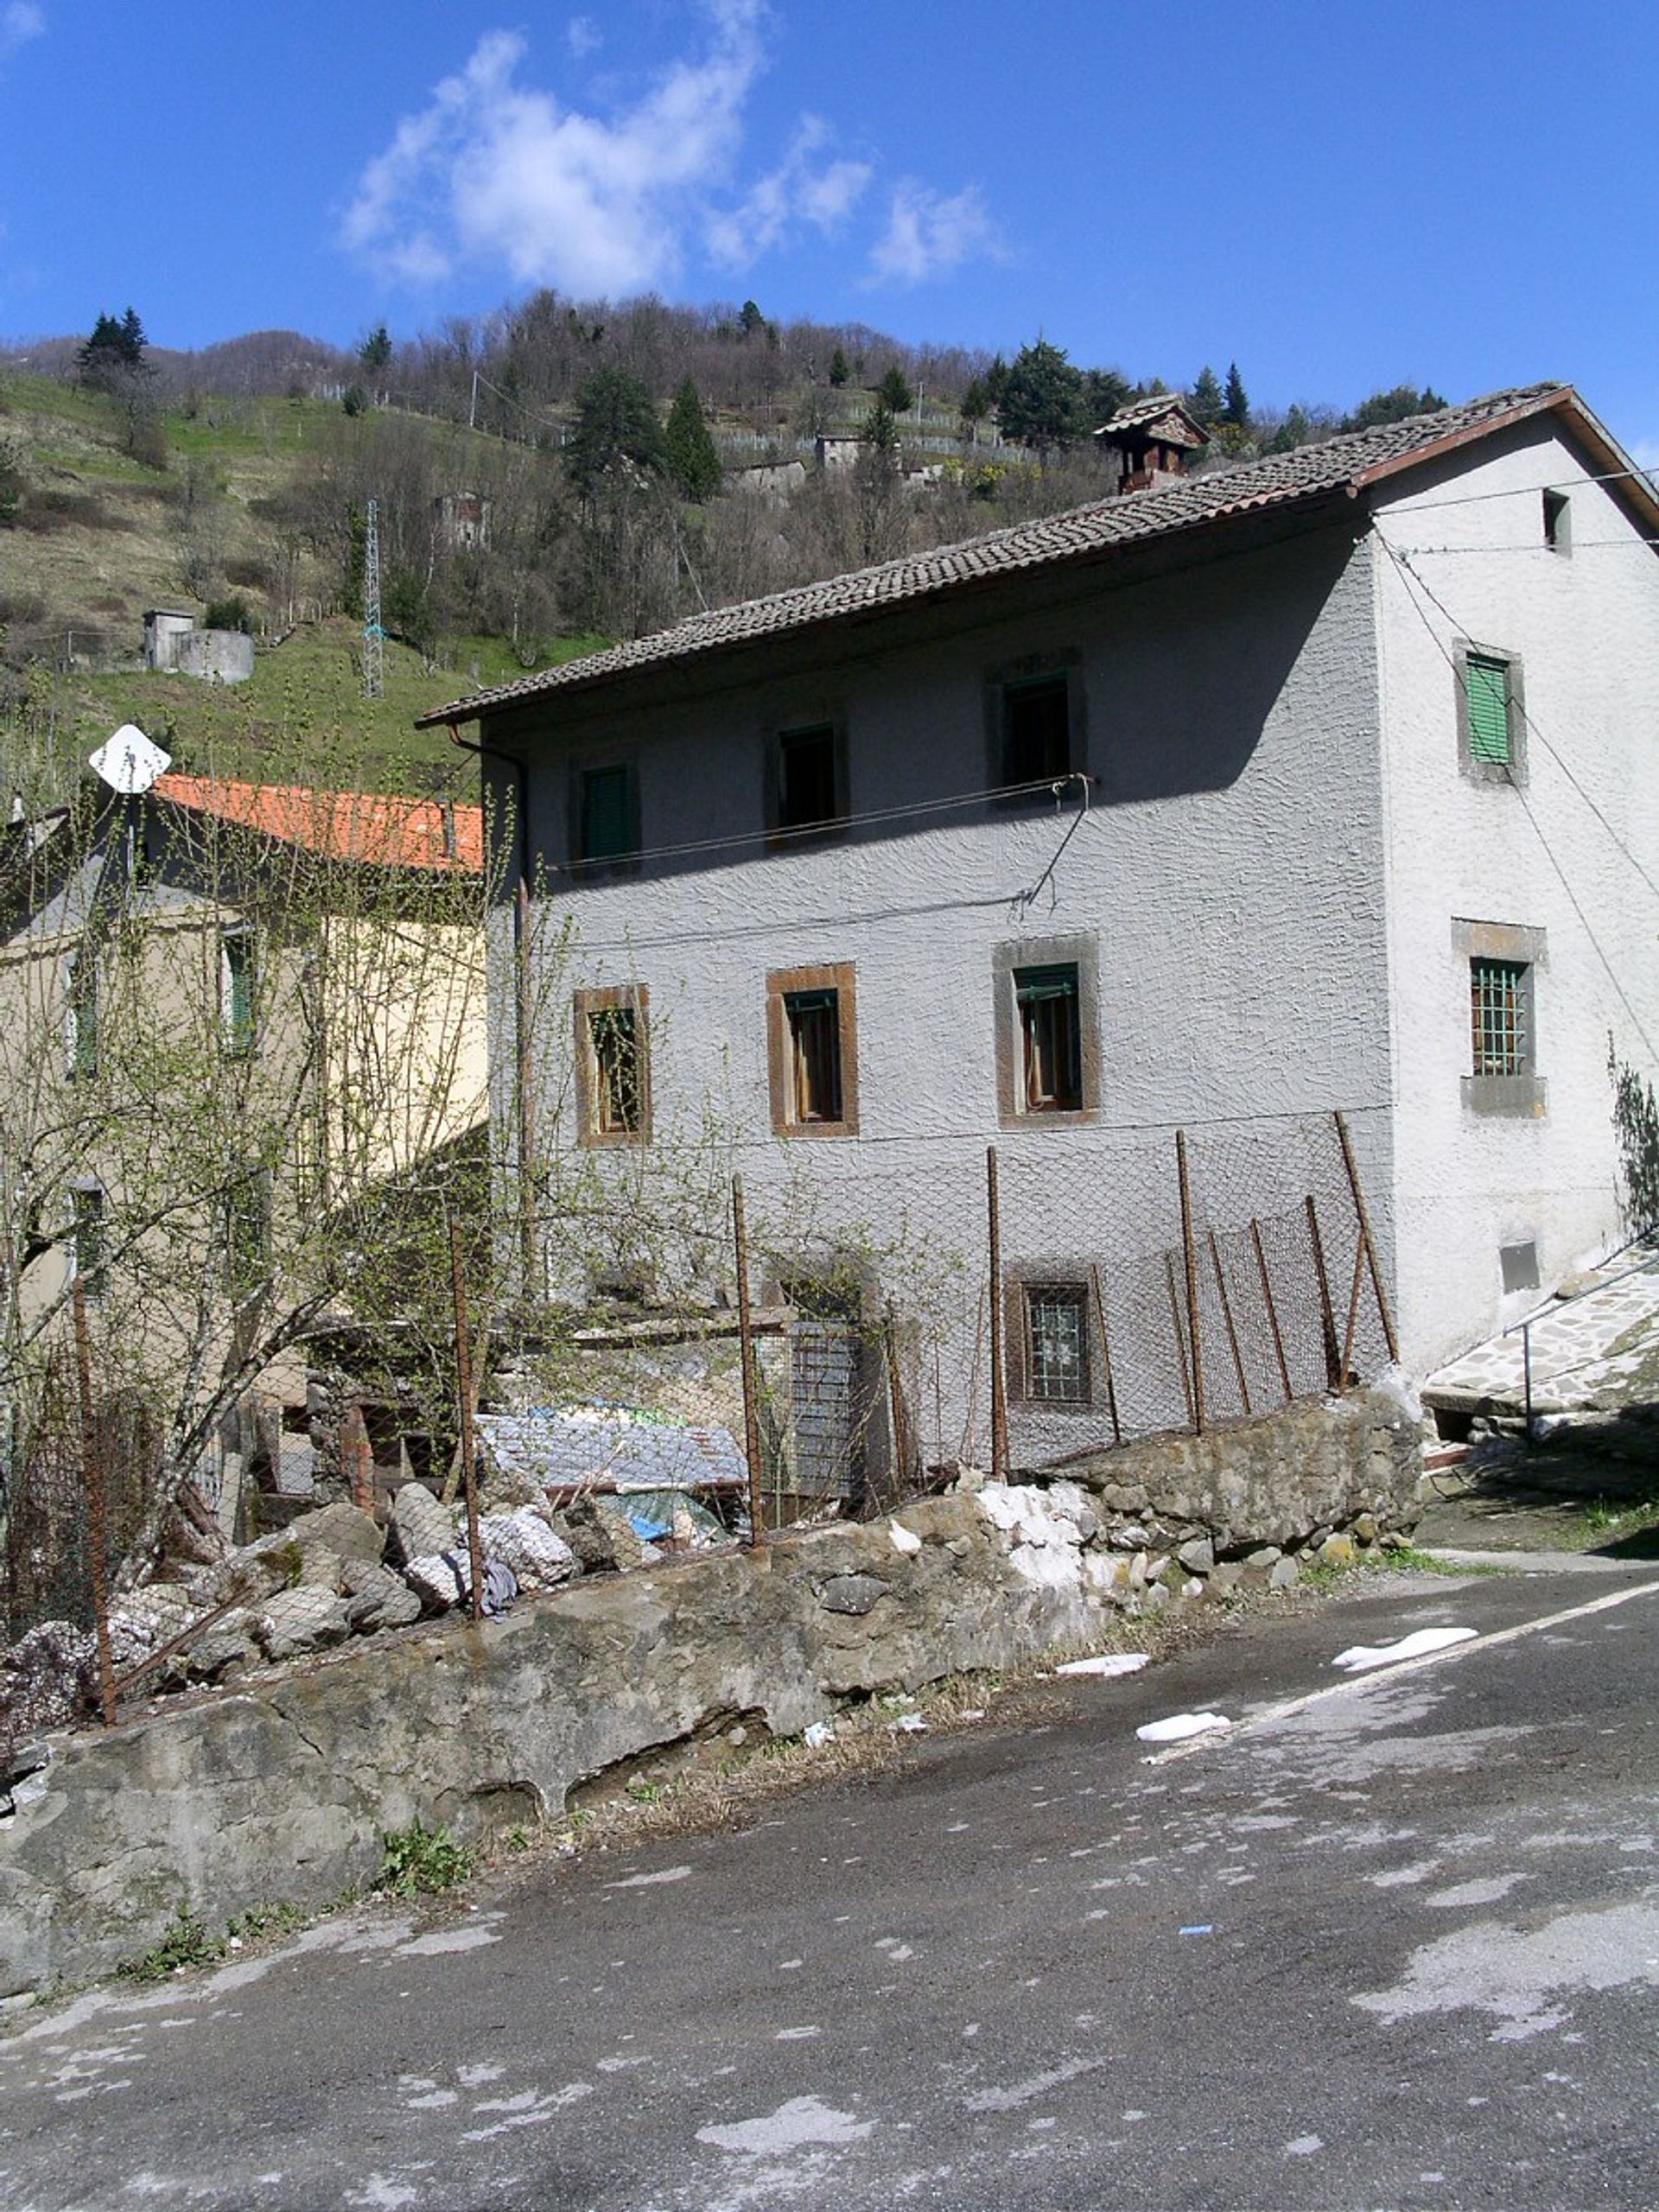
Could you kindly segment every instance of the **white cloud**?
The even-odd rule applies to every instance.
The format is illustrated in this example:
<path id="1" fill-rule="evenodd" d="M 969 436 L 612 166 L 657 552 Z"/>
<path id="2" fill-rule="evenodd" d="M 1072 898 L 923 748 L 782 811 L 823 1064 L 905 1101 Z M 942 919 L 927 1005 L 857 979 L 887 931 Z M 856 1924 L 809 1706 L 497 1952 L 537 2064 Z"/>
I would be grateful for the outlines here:
<path id="1" fill-rule="evenodd" d="M 0 6 L 0 56 L 30 40 L 45 34 L 46 23 L 44 10 L 33 0 L 6 0 L 6 4 Z"/>
<path id="2" fill-rule="evenodd" d="M 725 181 L 740 143 L 742 107 L 763 66 L 758 0 L 709 0 L 712 36 L 704 58 L 672 64 L 634 105 L 608 118 L 582 113 L 516 81 L 526 45 L 516 33 L 486 33 L 461 71 L 440 83 L 425 110 L 401 122 L 390 146 L 365 169 L 343 226 L 344 243 L 412 282 L 436 282 L 462 259 L 499 260 L 518 282 L 555 283 L 579 292 L 622 292 L 654 284 L 678 261 L 682 232 L 696 195 Z"/>
<path id="3" fill-rule="evenodd" d="M 842 229 L 858 209 L 875 172 L 873 162 L 837 153 L 832 128 L 818 117 L 803 117 L 780 161 L 747 185 L 739 174 L 747 106 L 767 62 L 768 0 L 698 0 L 705 27 L 702 52 L 668 64 L 630 105 L 589 113 L 525 81 L 526 39 L 514 31 L 486 32 L 461 67 L 436 85 L 423 108 L 402 118 L 387 145 L 359 175 L 340 228 L 341 244 L 392 277 L 421 288 L 437 287 L 462 265 L 503 268 L 516 284 L 549 284 L 580 295 L 620 295 L 664 284 L 694 251 L 729 269 Z M 895 187 L 885 230 L 870 252 L 871 281 L 915 283 L 998 247 L 994 226 L 977 187 L 948 196 L 908 177 Z M 565 41 L 578 60 L 601 40 L 595 17 L 570 18 Z"/>
<path id="4" fill-rule="evenodd" d="M 869 163 L 830 154 L 832 132 L 822 118 L 804 117 L 782 163 L 756 181 L 735 207 L 712 215 L 706 227 L 706 243 L 715 259 L 733 267 L 746 265 L 765 252 L 789 241 L 800 224 L 808 224 L 827 236 L 840 227 L 865 190 L 873 171 Z"/>
<path id="5" fill-rule="evenodd" d="M 954 195 L 944 196 L 914 178 L 901 179 L 893 193 L 887 228 L 873 250 L 870 264 L 871 282 L 913 284 L 948 273 L 972 257 L 1001 255 L 999 238 L 979 188 L 970 185 Z"/>

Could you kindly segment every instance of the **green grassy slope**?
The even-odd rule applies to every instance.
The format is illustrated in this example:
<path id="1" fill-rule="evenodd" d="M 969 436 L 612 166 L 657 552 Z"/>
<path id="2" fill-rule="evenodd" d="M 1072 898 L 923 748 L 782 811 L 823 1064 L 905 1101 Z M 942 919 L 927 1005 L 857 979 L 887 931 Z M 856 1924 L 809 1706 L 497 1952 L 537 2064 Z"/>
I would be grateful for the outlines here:
<path id="1" fill-rule="evenodd" d="M 336 404 L 313 400 L 205 398 L 160 418 L 159 467 L 131 457 L 119 411 L 99 396 L 41 378 L 0 374 L 0 462 L 10 459 L 23 491 L 16 523 L 0 532 L 0 757 L 26 750 L 19 716 L 27 712 L 31 753 L 47 729 L 53 753 L 67 772 L 120 723 L 132 721 L 166 746 L 181 769 L 281 780 L 361 781 L 386 788 L 426 789 L 471 767 L 441 733 L 416 733 L 414 717 L 476 686 L 520 677 L 527 671 L 505 639 L 480 637 L 448 640 L 441 664 L 390 639 L 385 641 L 384 696 L 364 699 L 360 625 L 340 615 L 302 625 L 274 646 L 256 641 L 255 674 L 246 684 L 223 686 L 127 665 L 103 673 L 111 661 L 137 663 L 143 650 L 143 613 L 156 605 L 201 608 L 184 568 L 192 487 L 213 499 L 215 566 L 234 590 L 240 565 L 269 556 L 269 537 L 253 508 L 298 476 L 340 420 Z M 550 665 L 606 641 L 587 637 L 554 640 L 542 660 Z M 453 424 L 431 423 L 430 435 L 452 446 L 470 435 Z"/>

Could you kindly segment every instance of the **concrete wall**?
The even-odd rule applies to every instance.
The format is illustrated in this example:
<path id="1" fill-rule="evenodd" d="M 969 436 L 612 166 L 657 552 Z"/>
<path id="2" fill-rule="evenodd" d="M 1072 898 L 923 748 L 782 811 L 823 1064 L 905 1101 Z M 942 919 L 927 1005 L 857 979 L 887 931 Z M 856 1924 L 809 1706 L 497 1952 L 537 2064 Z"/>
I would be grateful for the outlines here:
<path id="1" fill-rule="evenodd" d="M 700 1134 L 711 1113 L 764 1210 L 809 1183 L 821 1225 L 841 1217 L 932 1240 L 982 1268 L 983 1145 L 1001 1144 L 1007 1262 L 1097 1257 L 1173 1225 L 1173 1128 L 1348 1110 L 1389 1241 L 1388 1036 L 1370 554 L 1344 527 L 1116 588 L 1103 578 L 1023 580 L 1015 596 L 766 655 L 615 709 L 572 698 L 503 720 L 488 741 L 526 750 L 530 863 L 574 939 L 543 967 L 537 1043 L 543 1143 L 569 1142 L 569 991 L 577 984 L 643 982 L 651 993 L 653 1148 L 660 1154 Z M 1099 1106 L 1085 1126 L 999 1128 L 993 973 L 1001 948 L 1084 945 L 1098 968 Z M 859 1136 L 845 1140 L 769 1135 L 765 996 L 768 969 L 843 961 L 856 968 Z M 1091 804 L 988 804 L 987 677 L 1024 656 L 1069 658 L 1084 689 Z M 852 826 L 828 843 L 775 852 L 762 834 L 768 733 L 823 717 L 845 725 Z M 637 764 L 644 864 L 606 881 L 572 878 L 566 868 L 574 770 L 626 757 Z M 974 1393 L 972 1313 L 943 1361 L 936 1444 L 983 1450 L 984 1383 Z M 1300 1202 L 1299 1166 L 1281 1191 L 1255 1186 L 1244 1210 Z M 497 801 L 510 801 L 512 776 L 495 768 Z"/>
<path id="2" fill-rule="evenodd" d="M 910 1503 L 889 1522 L 833 1524 L 749 1553 L 705 1555 L 651 1572 L 588 1578 L 476 1627 L 456 1619 L 378 1637 L 315 1668 L 149 1713 L 105 1733 L 91 1729 L 55 1739 L 49 1764 L 17 1788 L 16 1814 L 0 1821 L 0 1994 L 105 1973 L 155 1944 L 181 1908 L 218 1929 L 231 1917 L 283 1900 L 315 1908 L 374 1876 L 385 1834 L 418 1817 L 469 1838 L 559 1813 L 574 1786 L 622 1762 L 736 1720 L 790 1736 L 852 1698 L 1028 1661 L 1058 1643 L 1090 1647 L 1107 1621 L 1200 1590 L 1205 1554 L 1241 1553 L 1255 1540 L 1288 1546 L 1365 1511 L 1381 1524 L 1408 1518 L 1421 1449 L 1413 1408 L 1380 1391 L 1215 1433 L 1166 1452 L 1124 1454 L 1047 1490 L 1006 1486 Z M 1197 1573 L 1171 1549 L 1185 1535 L 1208 1539 Z M 1138 1520 L 1124 1527 L 1124 1483 Z"/>
<path id="3" fill-rule="evenodd" d="M 230 683 L 247 681 L 253 673 L 255 650 L 253 638 L 238 630 L 199 630 L 179 640 L 173 664 L 180 673 L 196 678 Z"/>
<path id="4" fill-rule="evenodd" d="M 1659 690 L 1659 565 L 1623 506 L 1551 429 L 1535 424 L 1484 448 L 1476 465 L 1426 474 L 1377 511 L 1380 535 L 1409 561 L 1411 573 L 1380 551 L 1376 569 L 1386 756 L 1392 1040 L 1397 1106 L 1395 1166 L 1401 1318 L 1409 1357 L 1429 1365 L 1535 1306 L 1555 1280 L 1622 1238 L 1607 1048 L 1651 1082 L 1659 1020 L 1658 772 L 1650 702 Z M 1463 1103 L 1460 1080 L 1471 1069 L 1468 952 L 1453 934 L 1456 920 L 1502 923 L 1543 931 L 1548 949 L 1535 977 L 1537 1065 L 1547 1094 L 1538 1117 L 1482 1115 Z M 1473 782 L 1459 770 L 1452 650 L 1460 640 L 1520 656 L 1529 721 L 1524 782 Z M 1535 1243 L 1542 1289 L 1503 1293 L 1499 1247 Z M 1572 551 L 1550 551 L 1543 540 L 1541 486 L 1569 490 Z"/>

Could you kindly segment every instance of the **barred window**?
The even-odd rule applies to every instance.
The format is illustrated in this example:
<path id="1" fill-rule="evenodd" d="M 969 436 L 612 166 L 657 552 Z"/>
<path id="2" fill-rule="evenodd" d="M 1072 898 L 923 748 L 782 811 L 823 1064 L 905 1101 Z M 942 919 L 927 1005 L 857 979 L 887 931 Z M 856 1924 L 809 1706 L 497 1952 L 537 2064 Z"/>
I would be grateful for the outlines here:
<path id="1" fill-rule="evenodd" d="M 1031 1284 L 1025 1287 L 1027 1396 L 1036 1402 L 1086 1403 L 1090 1396 L 1085 1292 L 1081 1285 Z"/>
<path id="2" fill-rule="evenodd" d="M 1529 1074 L 1532 1068 L 1532 1040 L 1529 1032 L 1526 984 L 1529 971 L 1526 963 L 1476 957 L 1470 962 L 1472 1071 L 1476 1077 L 1511 1077 Z"/>

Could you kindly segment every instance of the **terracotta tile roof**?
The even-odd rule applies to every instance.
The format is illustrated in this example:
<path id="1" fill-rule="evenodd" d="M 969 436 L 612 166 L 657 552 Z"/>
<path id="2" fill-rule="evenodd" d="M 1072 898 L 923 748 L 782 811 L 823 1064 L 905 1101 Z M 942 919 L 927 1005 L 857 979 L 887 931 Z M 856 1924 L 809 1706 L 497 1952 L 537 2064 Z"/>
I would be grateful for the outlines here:
<path id="1" fill-rule="evenodd" d="M 1115 413 L 1094 435 L 1096 438 L 1109 439 L 1117 435 L 1143 429 L 1170 416 L 1178 416 L 1199 445 L 1205 442 L 1205 435 L 1181 394 L 1164 393 L 1130 402 Z"/>
<path id="2" fill-rule="evenodd" d="M 208 814 L 329 857 L 387 867 L 475 872 L 482 869 L 484 856 L 482 808 L 475 804 L 445 806 L 433 800 L 361 791 L 321 791 L 301 785 L 273 785 L 168 772 L 156 780 L 154 796 L 193 812 Z"/>
<path id="3" fill-rule="evenodd" d="M 976 538 L 689 618 L 672 626 L 450 703 L 420 717 L 416 726 L 456 725 L 523 702 L 595 687 L 639 671 L 690 662 L 702 655 L 851 618 L 1017 573 L 1098 556 L 1121 547 L 1178 536 L 1255 512 L 1295 507 L 1337 494 L 1356 494 L 1397 471 L 1541 411 L 1565 410 L 1594 449 L 1617 455 L 1619 451 L 1568 385 L 1548 382 L 1495 393 L 1471 402 L 995 531 Z"/>

